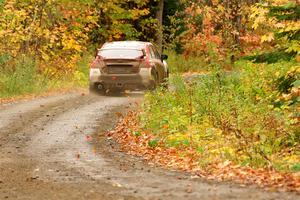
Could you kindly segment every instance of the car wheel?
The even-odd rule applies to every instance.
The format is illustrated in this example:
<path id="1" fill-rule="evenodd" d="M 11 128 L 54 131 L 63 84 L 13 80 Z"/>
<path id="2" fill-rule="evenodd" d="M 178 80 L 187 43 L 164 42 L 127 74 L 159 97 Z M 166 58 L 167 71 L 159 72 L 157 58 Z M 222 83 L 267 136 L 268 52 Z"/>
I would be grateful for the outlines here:
<path id="1" fill-rule="evenodd" d="M 162 83 L 162 87 L 167 90 L 169 88 L 169 84 L 167 80 L 166 80 Z"/>
<path id="2" fill-rule="evenodd" d="M 98 89 L 97 84 L 90 84 L 89 86 L 89 90 L 90 94 L 105 95 L 106 94 L 104 90 Z"/>
<path id="3" fill-rule="evenodd" d="M 156 70 L 152 70 L 151 73 L 151 77 L 153 81 L 151 86 L 150 90 L 155 90 L 157 88 L 158 82 L 158 72 L 157 74 Z"/>
<path id="4" fill-rule="evenodd" d="M 94 84 L 90 84 L 89 87 L 89 92 L 92 93 L 96 93 L 97 91 L 97 89 Z"/>
<path id="5" fill-rule="evenodd" d="M 169 72 L 167 72 L 167 75 L 164 79 L 162 84 L 163 88 L 168 89 L 169 83 Z"/>

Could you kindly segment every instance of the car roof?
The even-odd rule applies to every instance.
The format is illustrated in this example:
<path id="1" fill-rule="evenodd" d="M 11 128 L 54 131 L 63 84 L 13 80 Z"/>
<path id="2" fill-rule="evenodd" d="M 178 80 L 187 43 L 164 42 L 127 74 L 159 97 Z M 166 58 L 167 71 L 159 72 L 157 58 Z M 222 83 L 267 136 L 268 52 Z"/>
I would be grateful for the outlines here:
<path id="1" fill-rule="evenodd" d="M 136 49 L 140 50 L 144 49 L 147 44 L 151 44 L 150 42 L 134 41 L 115 41 L 113 42 L 108 42 L 103 45 L 101 49 Z"/>

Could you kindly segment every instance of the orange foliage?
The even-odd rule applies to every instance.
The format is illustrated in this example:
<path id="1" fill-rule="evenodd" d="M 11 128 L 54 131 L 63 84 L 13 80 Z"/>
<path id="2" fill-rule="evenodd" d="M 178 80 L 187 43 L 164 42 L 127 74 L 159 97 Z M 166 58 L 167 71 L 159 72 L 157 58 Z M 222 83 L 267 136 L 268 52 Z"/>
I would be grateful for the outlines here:
<path id="1" fill-rule="evenodd" d="M 226 181 L 231 180 L 243 185 L 248 184 L 255 184 L 261 187 L 271 188 L 289 191 L 296 191 L 300 192 L 300 178 L 299 174 L 284 173 L 278 172 L 273 169 L 255 169 L 248 167 L 243 167 L 235 164 L 230 161 L 220 162 L 222 161 L 216 161 L 208 166 L 202 168 L 199 164 L 199 153 L 194 149 L 187 147 L 173 148 L 175 147 L 166 147 L 161 143 L 159 141 L 156 147 L 149 146 L 149 142 L 155 139 L 155 135 L 148 131 L 142 130 L 139 127 L 137 119 L 137 113 L 131 111 L 122 119 L 120 121 L 115 129 L 107 133 L 108 136 L 113 138 L 119 143 L 122 150 L 131 154 L 134 155 L 140 156 L 146 160 L 151 164 L 158 164 L 165 167 L 186 171 L 207 179 L 221 181 Z M 133 132 L 141 132 L 137 136 Z"/>

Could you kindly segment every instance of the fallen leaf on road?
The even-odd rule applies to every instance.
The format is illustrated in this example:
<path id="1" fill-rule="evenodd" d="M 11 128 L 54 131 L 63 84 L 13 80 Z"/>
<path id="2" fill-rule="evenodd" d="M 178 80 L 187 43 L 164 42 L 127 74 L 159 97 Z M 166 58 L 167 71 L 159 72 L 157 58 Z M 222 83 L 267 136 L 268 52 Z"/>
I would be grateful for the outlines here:
<path id="1" fill-rule="evenodd" d="M 185 191 L 188 193 L 192 193 L 193 191 L 193 189 L 191 185 L 188 185 Z"/>
<path id="2" fill-rule="evenodd" d="M 86 141 L 92 141 L 92 136 L 88 135 L 86 135 L 85 138 Z"/>
<path id="3" fill-rule="evenodd" d="M 299 174 L 287 173 L 279 172 L 273 169 L 254 169 L 250 167 L 239 166 L 229 161 L 224 162 L 218 161 L 204 168 L 200 167 L 197 161 L 198 152 L 194 150 L 178 149 L 165 147 L 158 142 L 157 143 L 156 147 L 149 147 L 149 141 L 155 140 L 156 136 L 147 130 L 139 130 L 137 112 L 130 111 L 126 116 L 121 119 L 115 129 L 112 131 L 107 132 L 107 136 L 114 139 L 120 146 L 121 150 L 135 156 L 143 157 L 149 164 L 165 166 L 171 169 L 174 169 L 192 173 L 194 178 L 198 177 L 205 178 L 209 180 L 224 181 L 232 181 L 238 183 L 242 186 L 245 186 L 251 184 L 255 184 L 261 187 L 283 189 L 287 191 L 293 191 L 300 192 L 300 179 Z M 186 192 L 192 192 L 192 188 L 188 186 Z M 138 131 L 140 131 L 140 134 L 132 134 Z"/>
<path id="4" fill-rule="evenodd" d="M 115 187 L 120 187 L 118 188 L 124 187 L 119 183 L 116 182 L 112 184 L 114 188 Z"/>

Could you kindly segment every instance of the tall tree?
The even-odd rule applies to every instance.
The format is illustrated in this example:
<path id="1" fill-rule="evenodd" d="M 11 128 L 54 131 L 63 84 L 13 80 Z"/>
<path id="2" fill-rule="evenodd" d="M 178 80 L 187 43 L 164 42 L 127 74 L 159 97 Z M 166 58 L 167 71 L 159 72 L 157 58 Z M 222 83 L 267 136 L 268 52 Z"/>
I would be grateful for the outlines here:
<path id="1" fill-rule="evenodd" d="M 162 50 L 163 36 L 163 16 L 164 4 L 164 0 L 159 0 L 158 5 L 158 9 L 156 15 L 156 16 L 158 23 L 158 27 L 156 43 L 159 51 L 161 54 Z"/>

